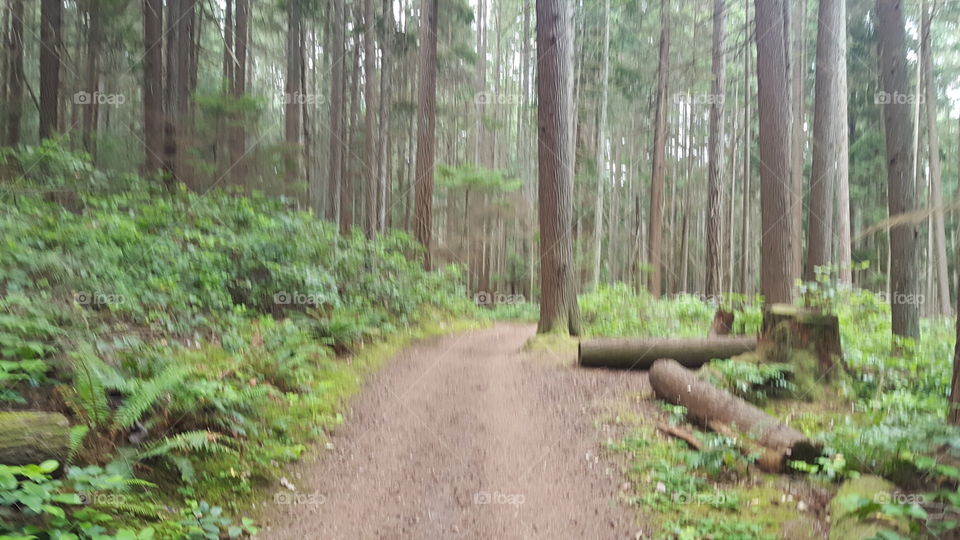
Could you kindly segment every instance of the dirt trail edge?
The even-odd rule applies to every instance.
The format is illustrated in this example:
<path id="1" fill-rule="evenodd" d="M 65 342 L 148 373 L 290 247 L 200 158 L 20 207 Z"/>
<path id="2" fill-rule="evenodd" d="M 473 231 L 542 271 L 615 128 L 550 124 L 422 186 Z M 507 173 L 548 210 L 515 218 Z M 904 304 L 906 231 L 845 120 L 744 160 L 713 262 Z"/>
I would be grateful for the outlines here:
<path id="1" fill-rule="evenodd" d="M 573 367 L 573 356 L 559 360 L 519 350 L 536 329 L 529 325 L 499 324 L 494 327 L 435 339 L 408 347 L 374 376 L 352 402 L 346 425 L 331 437 L 332 450 L 323 451 L 316 462 L 303 464 L 289 476 L 297 491 L 279 491 L 267 504 L 267 525 L 259 537 L 274 539 L 407 539 L 476 538 L 481 539 L 573 538 L 632 539 L 639 529 L 635 512 L 619 501 L 618 487 L 621 479 L 615 466 L 598 457 L 604 437 L 596 426 L 597 405 L 648 388 L 645 375 L 599 370 L 584 370 Z"/>

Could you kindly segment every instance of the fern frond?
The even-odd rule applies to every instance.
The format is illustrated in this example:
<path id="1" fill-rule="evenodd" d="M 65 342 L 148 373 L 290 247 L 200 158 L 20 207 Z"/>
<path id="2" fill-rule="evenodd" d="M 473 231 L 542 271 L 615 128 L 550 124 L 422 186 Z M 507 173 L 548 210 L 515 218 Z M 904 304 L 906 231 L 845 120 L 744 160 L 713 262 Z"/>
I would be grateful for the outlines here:
<path id="1" fill-rule="evenodd" d="M 150 409 L 161 396 L 174 390 L 192 370 L 188 367 L 178 366 L 170 366 L 154 378 L 137 383 L 114 416 L 114 425 L 120 429 L 128 429 L 141 419 L 144 413 Z"/>
<path id="2" fill-rule="evenodd" d="M 77 453 L 80 449 L 84 440 L 90 429 L 88 425 L 80 424 L 82 425 L 73 426 L 70 431 L 69 448 L 67 462 L 72 463 Z"/>
<path id="3" fill-rule="evenodd" d="M 226 438 L 221 434 L 205 430 L 198 430 L 181 433 L 167 437 L 149 445 L 146 449 L 137 455 L 137 460 L 144 460 L 169 454 L 175 451 L 188 452 L 199 452 L 215 454 L 226 453 L 233 454 L 237 452 L 220 441 Z"/>

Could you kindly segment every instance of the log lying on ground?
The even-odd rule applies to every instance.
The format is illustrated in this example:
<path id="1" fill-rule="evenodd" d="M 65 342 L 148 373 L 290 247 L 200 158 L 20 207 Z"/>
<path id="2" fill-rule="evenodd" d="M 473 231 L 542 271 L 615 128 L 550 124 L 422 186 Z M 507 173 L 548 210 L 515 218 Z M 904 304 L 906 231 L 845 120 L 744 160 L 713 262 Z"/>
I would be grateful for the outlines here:
<path id="1" fill-rule="evenodd" d="M 57 413 L 26 411 L 16 411 L 12 412 L 0 412 L 0 464 L 9 465 L 18 465 L 37 464 L 53 458 L 63 464 L 68 456 L 70 444 L 70 428 L 68 420 L 62 415 Z"/>
<path id="2" fill-rule="evenodd" d="M 755 350 L 758 340 L 754 337 L 713 337 L 707 338 L 673 339 L 619 339 L 613 338 L 585 340 L 579 344 L 578 364 L 585 367 L 604 367 L 622 369 L 649 369 L 653 362 L 662 358 L 672 358 L 685 367 L 699 367 L 713 359 L 724 359 Z"/>
<path id="3" fill-rule="evenodd" d="M 784 470 L 788 460 L 812 462 L 822 454 L 822 446 L 808 438 L 800 432 L 785 425 L 753 405 L 700 379 L 696 374 L 672 360 L 664 359 L 656 361 L 650 371 L 650 382 L 657 398 L 686 407 L 688 418 L 707 427 L 723 426 L 731 432 L 740 434 L 746 443 L 755 444 L 766 449 L 758 464 L 765 470 L 775 473 Z"/>

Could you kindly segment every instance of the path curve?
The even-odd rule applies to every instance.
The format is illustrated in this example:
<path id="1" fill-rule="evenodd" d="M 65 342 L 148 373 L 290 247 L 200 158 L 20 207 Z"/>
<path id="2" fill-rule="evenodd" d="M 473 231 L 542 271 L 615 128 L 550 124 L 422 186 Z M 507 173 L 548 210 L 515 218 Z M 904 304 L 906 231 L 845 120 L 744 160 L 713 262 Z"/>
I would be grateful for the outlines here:
<path id="1" fill-rule="evenodd" d="M 278 492 L 268 504 L 267 525 L 259 537 L 274 539 L 534 539 L 626 539 L 637 535 L 636 512 L 625 505 L 619 492 L 621 477 L 615 466 L 599 456 L 605 436 L 596 425 L 599 407 L 647 389 L 646 377 L 639 374 L 574 368 L 573 357 L 558 359 L 551 353 L 523 353 L 520 347 L 536 332 L 532 325 L 498 324 L 493 327 L 429 340 L 410 346 L 375 374 L 352 402 L 345 426 L 331 437 L 329 449 L 314 462 L 301 464 L 290 475 L 297 492 Z"/>

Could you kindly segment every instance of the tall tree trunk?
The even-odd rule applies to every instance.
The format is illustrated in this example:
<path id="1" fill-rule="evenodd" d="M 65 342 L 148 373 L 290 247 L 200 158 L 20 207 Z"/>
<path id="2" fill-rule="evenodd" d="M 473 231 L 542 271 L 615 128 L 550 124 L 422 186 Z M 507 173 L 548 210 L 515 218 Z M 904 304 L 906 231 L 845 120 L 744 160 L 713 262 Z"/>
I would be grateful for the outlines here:
<path id="1" fill-rule="evenodd" d="M 753 190 L 751 182 L 752 166 L 751 162 L 752 132 L 752 125 L 750 101 L 751 89 L 749 82 L 750 70 L 750 40 L 745 38 L 743 51 L 744 75 L 743 79 L 744 95 L 744 147 L 743 170 L 744 183 L 742 207 L 741 253 L 740 278 L 740 292 L 745 295 L 750 295 L 753 281 L 750 277 L 752 248 L 750 231 L 751 223 Z M 744 0 L 745 28 L 749 26 L 749 14 L 750 0 Z"/>
<path id="2" fill-rule="evenodd" d="M 330 142 L 329 168 L 328 173 L 326 217 L 330 222 L 339 223 L 341 211 L 340 199 L 342 186 L 342 161 L 346 155 L 343 124 L 344 120 L 344 101 L 343 88 L 345 49 L 344 26 L 345 17 L 343 0 L 333 0 L 330 4 L 331 12 L 330 26 L 332 30 L 331 57 L 329 138 Z"/>
<path id="3" fill-rule="evenodd" d="M 380 190 L 378 184 L 378 155 L 375 150 L 374 129 L 374 113 L 376 106 L 376 93 L 377 89 L 375 72 L 376 68 L 374 33 L 374 15 L 373 0 L 364 0 L 363 11 L 364 39 L 364 95 L 365 99 L 364 126 L 364 171 L 367 207 L 365 230 L 369 239 L 376 235 L 378 227 L 379 210 L 378 205 Z"/>
<path id="4" fill-rule="evenodd" d="M 234 50 L 233 82 L 232 93 L 233 98 L 238 101 L 243 97 L 246 90 L 247 53 L 249 34 L 249 0 L 235 0 L 236 9 L 235 18 L 236 24 L 234 32 L 235 45 Z M 230 158 L 233 175 L 238 184 L 247 185 L 249 180 L 246 168 L 243 162 L 246 150 L 246 141 L 243 115 L 242 111 L 234 120 Z"/>
<path id="5" fill-rule="evenodd" d="M 82 103 L 82 141 L 84 149 L 92 155 L 95 153 L 94 142 L 97 126 L 97 121 L 99 85 L 99 68 L 98 64 L 102 30 L 101 12 L 97 8 L 92 1 L 88 1 L 86 7 L 86 14 L 88 22 L 88 27 L 86 69 L 85 91 L 89 94 L 90 98 L 86 103 Z"/>
<path id="6" fill-rule="evenodd" d="M 792 50 L 788 67 L 792 72 L 789 79 L 791 86 L 789 106 L 791 107 L 790 146 L 788 153 L 790 159 L 791 195 L 790 213 L 794 237 L 792 259 L 791 283 L 801 277 L 803 256 L 803 234 L 804 160 L 805 90 L 805 81 L 807 72 L 806 45 L 807 0 L 783 0 L 786 8 L 797 10 L 791 18 L 794 25 L 793 30 L 785 29 L 790 38 Z M 835 28 L 846 28 L 842 25 Z"/>
<path id="7" fill-rule="evenodd" d="M 722 147 L 724 139 L 723 110 L 725 91 L 725 60 L 724 51 L 725 33 L 724 0 L 714 0 L 713 22 L 712 55 L 712 77 L 709 134 L 708 206 L 708 219 L 706 233 L 706 256 L 705 295 L 715 296 L 720 293 L 721 260 L 722 184 Z M 731 223 L 730 231 L 734 230 Z"/>
<path id="8" fill-rule="evenodd" d="M 302 55 L 301 0 L 287 0 L 286 69 L 284 107 L 284 136 L 288 154 L 286 172 L 288 185 L 296 180 L 302 175 L 300 138 L 302 134 L 301 125 L 301 115 L 304 105 L 302 82 Z"/>
<path id="9" fill-rule="evenodd" d="M 23 35 L 23 29 L 24 5 L 23 0 L 12 0 L 10 10 L 9 57 L 7 105 L 6 116 L 6 145 L 11 146 L 19 145 L 21 138 L 21 121 L 23 109 L 22 101 L 23 95 L 24 75 L 23 60 L 24 56 Z"/>
<path id="10" fill-rule="evenodd" d="M 58 130 L 58 120 L 60 80 L 62 17 L 63 5 L 62 0 L 41 0 L 40 65 L 40 100 L 39 123 L 39 139 L 49 138 Z"/>
<path id="11" fill-rule="evenodd" d="M 571 125 L 574 112 L 572 108 L 572 93 L 573 79 L 572 58 L 573 44 L 571 12 L 568 0 L 537 0 L 536 4 L 538 123 L 538 166 L 541 284 L 540 318 L 538 332 L 543 333 L 557 331 L 578 335 L 580 331 L 580 318 L 576 295 L 575 264 L 573 257 L 572 214 L 573 171 L 571 165 L 573 146 Z"/>
<path id="12" fill-rule="evenodd" d="M 424 267 L 429 271 L 432 267 L 431 247 L 432 229 L 432 209 L 435 156 L 436 78 L 437 63 L 437 24 L 439 0 L 422 0 L 420 16 L 420 46 L 419 69 L 417 143 L 415 177 L 415 205 L 414 226 L 415 238 L 424 248 Z"/>
<path id="13" fill-rule="evenodd" d="M 816 277 L 815 267 L 831 265 L 834 261 L 832 255 L 834 203 L 836 186 L 841 183 L 840 178 L 847 176 L 848 162 L 847 150 L 848 138 L 846 81 L 846 61 L 845 0 L 820 0 L 818 18 L 813 139 L 814 141 L 808 214 L 808 230 L 807 255 L 804 273 L 805 281 L 813 281 Z"/>
<path id="14" fill-rule="evenodd" d="M 163 93 L 162 37 L 163 39 L 162 18 L 163 0 L 144 0 L 143 5 L 145 53 L 143 63 L 143 92 L 145 159 L 145 170 L 148 174 L 161 172 L 163 163 Z"/>
<path id="15" fill-rule="evenodd" d="M 923 0 L 923 27 L 921 33 L 922 58 L 925 86 L 925 105 L 927 116 L 927 126 L 931 201 L 934 206 L 933 223 L 934 257 L 930 263 L 935 263 L 937 294 L 940 301 L 939 310 L 943 316 L 951 316 L 951 299 L 949 284 L 944 217 L 943 210 L 939 207 L 943 201 L 939 149 L 939 141 L 937 125 L 937 108 L 935 83 L 933 77 L 930 38 L 932 11 L 927 11 L 927 1 Z"/>
<path id="16" fill-rule="evenodd" d="M 787 77 L 784 47 L 784 25 L 779 0 L 756 0 L 756 25 L 760 166 L 761 212 L 761 291 L 766 303 L 790 303 L 792 298 L 793 244 L 796 240 L 789 214 L 791 198 L 788 156 L 789 132 L 787 122 L 789 109 L 786 100 Z"/>
<path id="17" fill-rule="evenodd" d="M 669 17 L 669 0 L 662 0 L 660 9 L 661 29 L 659 48 L 659 60 L 657 72 L 657 84 L 654 141 L 650 196 L 650 208 L 648 234 L 648 258 L 651 269 L 648 284 L 649 291 L 655 298 L 661 295 L 662 255 L 662 226 L 664 179 L 665 169 L 666 108 L 669 73 L 669 42 L 670 38 Z"/>
<path id="18" fill-rule="evenodd" d="M 898 0 L 877 0 L 877 28 L 882 90 L 888 98 L 883 106 L 883 111 L 886 145 L 886 160 L 888 183 L 888 208 L 891 219 L 913 211 L 916 207 L 916 190 L 911 178 L 913 167 L 910 137 L 913 131 L 909 104 L 902 98 L 907 96 L 907 66 L 902 3 Z M 895 335 L 918 339 L 920 335 L 919 323 L 918 246 L 919 228 L 914 222 L 892 227 L 889 232 L 891 263 L 890 267 L 892 330 Z"/>
<path id="19" fill-rule="evenodd" d="M 597 169 L 597 182 L 594 223 L 594 253 L 592 283 L 594 289 L 600 285 L 603 235 L 604 188 L 609 182 L 609 160 L 607 138 L 607 125 L 609 82 L 610 30 L 610 0 L 605 0 L 604 7 L 604 28 L 603 47 L 602 88 L 596 157 Z"/>
<path id="20" fill-rule="evenodd" d="M 393 72 L 392 67 L 391 50 L 395 32 L 393 24 L 393 6 L 391 0 L 383 0 L 383 15 L 381 43 L 380 93 L 379 112 L 380 121 L 379 132 L 378 188 L 377 219 L 376 231 L 383 234 L 389 226 L 390 196 L 390 135 L 392 106 L 390 81 Z"/>

